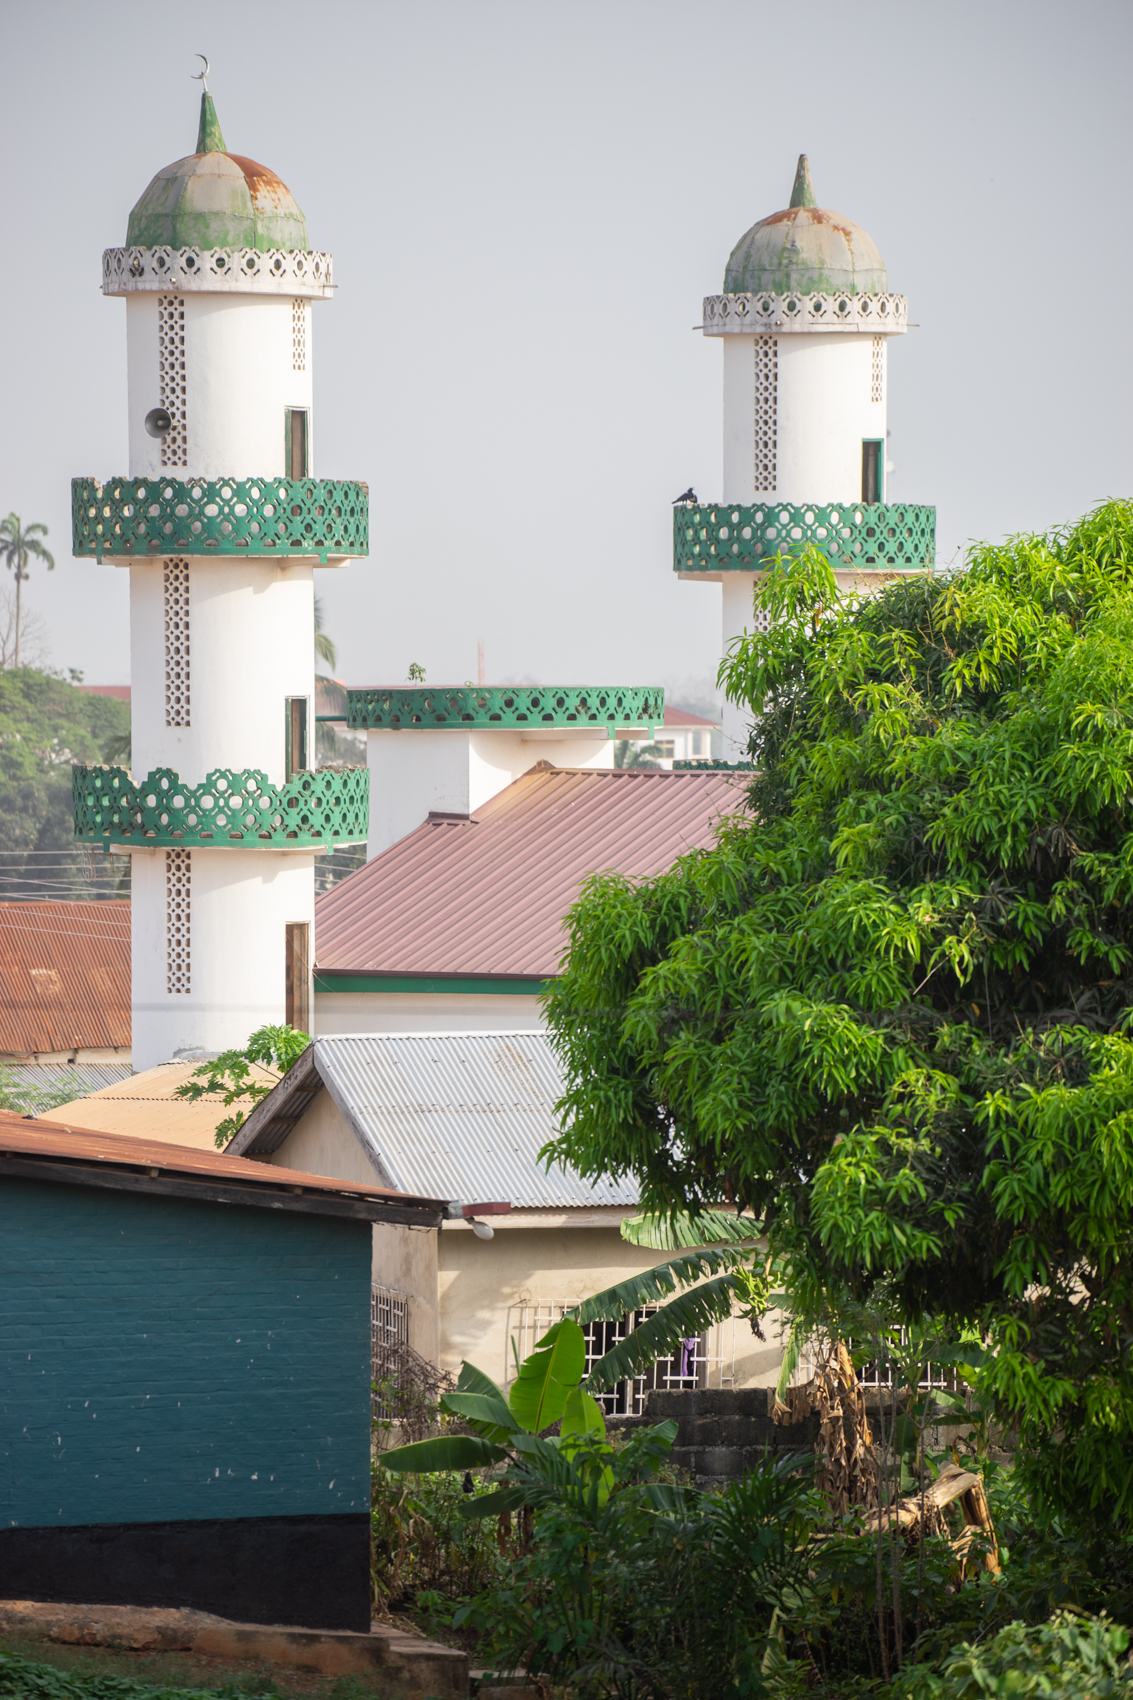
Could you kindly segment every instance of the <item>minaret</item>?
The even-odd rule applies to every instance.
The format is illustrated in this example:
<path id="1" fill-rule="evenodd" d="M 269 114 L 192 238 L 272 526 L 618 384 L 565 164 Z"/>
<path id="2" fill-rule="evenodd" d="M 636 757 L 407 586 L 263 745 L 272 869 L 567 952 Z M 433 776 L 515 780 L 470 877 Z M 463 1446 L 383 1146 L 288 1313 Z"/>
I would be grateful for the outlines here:
<path id="1" fill-rule="evenodd" d="M 126 300 L 129 418 L 129 476 L 73 482 L 74 554 L 121 564 L 130 574 L 132 745 L 130 768 L 75 768 L 75 837 L 132 852 L 133 1062 L 137 1070 L 181 1054 L 234 1047 L 265 1022 L 310 1026 L 315 854 L 367 837 L 369 779 L 365 769 L 313 772 L 313 570 L 368 553 L 367 486 L 314 478 L 311 302 L 331 296 L 331 256 L 309 251 L 304 216 L 274 172 L 226 149 L 212 98 L 203 92 L 196 152 L 158 172 L 130 215 L 126 246 L 103 255 L 103 292 Z"/>
<path id="2" fill-rule="evenodd" d="M 674 515 L 674 568 L 681 577 L 722 584 L 722 650 L 763 616 L 753 612 L 753 590 L 759 574 L 813 542 L 829 557 L 842 588 L 867 589 L 896 574 L 932 569 L 935 551 L 935 508 L 885 502 L 888 340 L 907 331 L 907 300 L 889 292 L 884 262 L 870 237 L 847 218 L 816 206 L 806 155 L 800 156 L 789 207 L 759 221 L 739 240 L 727 263 L 723 294 L 704 299 L 702 332 L 723 338 L 723 502 L 713 505 L 678 505 Z M 741 763 L 747 755 L 748 723 L 744 713 L 731 704 L 724 706 L 724 758 Z"/>

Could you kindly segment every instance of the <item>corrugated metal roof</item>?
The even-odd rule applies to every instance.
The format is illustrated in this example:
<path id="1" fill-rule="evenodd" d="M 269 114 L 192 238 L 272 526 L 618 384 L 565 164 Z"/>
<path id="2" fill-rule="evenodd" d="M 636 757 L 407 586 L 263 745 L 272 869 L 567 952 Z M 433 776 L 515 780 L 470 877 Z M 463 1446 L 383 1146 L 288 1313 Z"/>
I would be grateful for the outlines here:
<path id="1" fill-rule="evenodd" d="M 388 1199 L 392 1203 L 442 1209 L 447 1202 L 430 1197 L 411 1197 L 381 1186 L 366 1186 L 284 1168 L 213 1151 L 209 1153 L 155 1141 L 114 1134 L 88 1132 L 60 1121 L 28 1120 L 0 1110 L 0 1152 L 41 1158 L 77 1160 L 146 1169 L 152 1167 L 174 1175 L 274 1187 L 297 1186 L 314 1190 Z"/>
<path id="2" fill-rule="evenodd" d="M 316 1038 L 313 1047 L 315 1067 L 376 1168 L 389 1185 L 412 1191 L 434 1192 L 468 1203 L 507 1201 L 517 1208 L 572 1208 L 637 1204 L 637 1189 L 630 1180 L 589 1182 L 557 1165 L 548 1171 L 537 1155 L 558 1129 L 553 1106 L 564 1090 L 560 1069 L 544 1033 L 492 1032 L 356 1035 Z M 272 1129 L 272 1097 L 285 1098 L 286 1079 L 250 1116 L 247 1135 L 234 1148 L 267 1152 L 276 1149 L 292 1123 Z"/>
<path id="3" fill-rule="evenodd" d="M 190 1080 L 201 1063 L 187 1061 L 164 1063 L 105 1086 L 72 1101 L 43 1112 L 43 1120 L 63 1121 L 86 1130 L 143 1137 L 213 1152 L 216 1125 L 231 1114 L 219 1097 L 194 1101 L 178 1099 L 175 1091 Z M 253 1064 L 250 1073 L 257 1083 L 272 1083 L 276 1078 L 273 1072 Z M 252 1107 L 251 1100 L 242 1097 L 232 1106 L 247 1113 Z"/>
<path id="4" fill-rule="evenodd" d="M 131 1041 L 130 998 L 130 902 L 116 899 L 99 902 L 0 902 L 0 1052 L 21 1055 L 75 1049 L 129 1048 Z"/>
<path id="5" fill-rule="evenodd" d="M 637 879 L 662 871 L 685 851 L 714 844 L 716 820 L 742 807 L 743 789 L 730 774 L 652 770 L 564 770 L 544 768 L 523 775 L 468 819 L 432 819 L 335 886 L 316 904 L 316 957 L 319 971 L 550 976 L 558 972 L 566 942 L 563 921 L 587 873 L 612 869 Z"/>

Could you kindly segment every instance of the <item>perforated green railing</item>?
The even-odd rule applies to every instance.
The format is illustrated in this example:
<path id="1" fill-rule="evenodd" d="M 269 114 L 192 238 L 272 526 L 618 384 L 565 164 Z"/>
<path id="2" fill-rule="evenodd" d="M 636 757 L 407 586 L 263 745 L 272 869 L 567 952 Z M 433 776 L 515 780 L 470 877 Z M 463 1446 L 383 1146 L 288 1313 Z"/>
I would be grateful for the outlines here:
<path id="1" fill-rule="evenodd" d="M 366 556 L 368 552 L 368 484 L 344 481 L 269 479 L 224 480 L 122 479 L 100 483 L 91 479 L 72 480 L 73 554 L 78 557 L 169 555 L 313 555 L 325 562 L 328 556 Z"/>
<path id="2" fill-rule="evenodd" d="M 79 839 L 159 845 L 266 848 L 273 847 L 330 846 L 363 842 L 368 835 L 369 777 L 368 768 L 299 772 L 281 786 L 273 786 L 259 770 L 213 770 L 198 787 L 184 785 L 175 770 L 159 769 L 137 782 L 121 767 L 73 767 L 74 835 Z"/>
<path id="3" fill-rule="evenodd" d="M 422 729 L 433 728 L 511 728 L 604 726 L 612 737 L 617 728 L 661 724 L 664 716 L 664 691 L 658 687 L 380 687 L 348 691 L 348 725 L 354 728 Z"/>
<path id="4" fill-rule="evenodd" d="M 886 570 L 927 570 L 935 561 L 935 507 L 909 504 L 862 504 L 796 505 L 765 502 L 751 505 L 680 506 L 674 509 L 674 570 L 678 572 L 760 570 L 772 565 L 777 557 L 796 558 L 809 543 L 818 547 L 837 569 Z"/>

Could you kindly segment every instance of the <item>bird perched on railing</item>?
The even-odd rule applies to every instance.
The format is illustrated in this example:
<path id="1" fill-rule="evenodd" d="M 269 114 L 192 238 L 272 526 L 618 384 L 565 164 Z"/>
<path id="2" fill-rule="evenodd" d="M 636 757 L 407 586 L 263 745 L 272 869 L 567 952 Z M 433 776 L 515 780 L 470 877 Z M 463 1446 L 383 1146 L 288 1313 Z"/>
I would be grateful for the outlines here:
<path id="1" fill-rule="evenodd" d="M 697 505 L 698 500 L 694 489 L 690 486 L 688 489 L 675 499 L 672 505 L 686 504 Z"/>

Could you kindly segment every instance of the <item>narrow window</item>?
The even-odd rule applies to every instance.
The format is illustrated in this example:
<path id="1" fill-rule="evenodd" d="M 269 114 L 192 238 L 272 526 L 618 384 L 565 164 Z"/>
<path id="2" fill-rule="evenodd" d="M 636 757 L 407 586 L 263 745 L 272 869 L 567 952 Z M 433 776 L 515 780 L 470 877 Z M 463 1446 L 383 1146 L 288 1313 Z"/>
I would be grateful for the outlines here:
<path id="1" fill-rule="evenodd" d="M 777 338 L 762 335 L 754 338 L 755 379 L 754 388 L 754 453 L 753 486 L 756 493 L 774 493 L 777 486 Z"/>
<path id="2" fill-rule="evenodd" d="M 167 929 L 166 948 L 167 974 L 167 992 L 188 994 L 191 988 L 191 940 L 190 931 L 191 909 L 191 851 L 178 848 L 166 850 Z"/>
<path id="3" fill-rule="evenodd" d="M 862 482 L 861 499 L 864 504 L 874 504 L 882 501 L 881 470 L 881 455 L 882 443 L 877 440 L 862 440 Z"/>
<path id="4" fill-rule="evenodd" d="M 286 409 L 285 414 L 285 448 L 287 468 L 287 477 L 293 480 L 300 480 L 308 478 L 308 413 L 306 409 Z"/>
<path id="5" fill-rule="evenodd" d="M 310 982 L 309 963 L 309 922 L 285 924 L 285 1022 L 298 1032 L 309 1032 L 310 1005 L 309 986 Z"/>
<path id="6" fill-rule="evenodd" d="M 308 705 L 306 697 L 290 697 L 285 700 L 286 706 L 285 729 L 285 762 L 286 778 L 290 779 L 295 774 L 308 768 L 307 748 Z"/>

